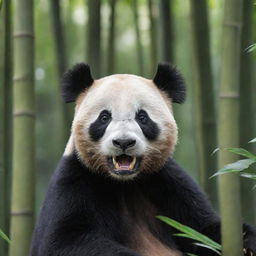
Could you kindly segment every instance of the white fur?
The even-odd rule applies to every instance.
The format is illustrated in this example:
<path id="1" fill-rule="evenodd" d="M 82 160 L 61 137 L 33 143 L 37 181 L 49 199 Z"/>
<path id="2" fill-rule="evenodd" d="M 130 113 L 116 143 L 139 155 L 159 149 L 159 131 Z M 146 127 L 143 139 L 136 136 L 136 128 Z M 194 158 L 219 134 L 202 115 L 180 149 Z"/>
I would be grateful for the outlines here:
<path id="1" fill-rule="evenodd" d="M 151 119 L 158 124 L 161 130 L 161 134 L 160 135 L 163 139 L 165 135 L 165 122 L 170 122 L 175 123 L 171 110 L 168 106 L 159 90 L 153 85 L 152 81 L 133 75 L 114 75 L 98 80 L 96 80 L 94 85 L 90 88 L 78 109 L 74 121 L 79 120 L 84 120 L 85 126 L 85 132 L 86 134 L 91 123 L 92 123 L 96 120 L 100 112 L 105 109 L 109 110 L 112 114 L 112 120 L 100 142 L 100 150 L 103 155 L 111 156 L 122 153 L 112 144 L 112 139 L 136 139 L 136 145 L 130 149 L 125 153 L 133 155 L 142 155 L 146 150 L 149 143 L 143 134 L 143 133 L 135 119 L 136 112 L 140 109 L 147 111 Z"/>

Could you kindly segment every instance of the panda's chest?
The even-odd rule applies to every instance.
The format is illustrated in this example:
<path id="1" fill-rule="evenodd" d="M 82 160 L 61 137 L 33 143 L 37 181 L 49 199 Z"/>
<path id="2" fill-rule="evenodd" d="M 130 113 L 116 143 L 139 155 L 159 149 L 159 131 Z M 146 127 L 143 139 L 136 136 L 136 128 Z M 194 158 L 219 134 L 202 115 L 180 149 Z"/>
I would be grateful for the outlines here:
<path id="1" fill-rule="evenodd" d="M 158 213 L 155 207 L 150 203 L 144 199 L 138 196 L 136 201 L 132 206 L 131 203 L 126 204 L 124 201 L 123 206 L 123 211 L 122 215 L 126 223 L 130 226 L 127 228 L 128 232 L 127 237 L 127 246 L 139 253 L 139 255 L 144 256 L 180 256 L 183 254 L 178 251 L 169 247 L 160 241 L 156 234 L 161 232 L 160 227 L 158 221 L 155 217 Z"/>

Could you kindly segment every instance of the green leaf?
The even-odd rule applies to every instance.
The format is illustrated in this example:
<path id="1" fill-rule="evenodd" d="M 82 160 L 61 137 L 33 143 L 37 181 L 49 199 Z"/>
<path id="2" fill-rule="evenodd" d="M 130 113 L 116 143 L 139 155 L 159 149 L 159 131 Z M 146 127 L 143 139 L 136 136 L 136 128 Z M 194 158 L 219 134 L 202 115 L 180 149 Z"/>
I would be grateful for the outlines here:
<path id="1" fill-rule="evenodd" d="M 251 143 L 255 143 L 256 142 L 256 138 L 255 138 L 250 141 L 248 142 Z"/>
<path id="2" fill-rule="evenodd" d="M 200 247 L 206 248 L 215 252 L 219 255 L 221 255 L 221 252 L 211 247 L 204 244 L 198 243 L 193 243 L 196 245 Z"/>
<path id="3" fill-rule="evenodd" d="M 242 171 L 246 169 L 255 162 L 255 160 L 249 159 L 242 159 L 244 160 L 239 160 L 233 163 L 231 163 L 226 165 L 216 173 L 212 176 L 209 178 L 211 178 L 215 176 L 227 173 L 238 172 Z"/>
<path id="4" fill-rule="evenodd" d="M 255 50 L 256 48 L 256 44 L 253 44 L 251 45 L 244 50 L 248 53 L 249 53 Z"/>
<path id="5" fill-rule="evenodd" d="M 252 179 L 256 179 L 256 171 L 255 174 L 250 174 L 252 173 L 243 172 L 245 173 L 241 173 L 240 176 L 243 177 Z"/>
<path id="6" fill-rule="evenodd" d="M 216 148 L 211 154 L 211 157 L 213 155 L 220 150 L 220 148 Z"/>
<path id="7" fill-rule="evenodd" d="M 186 253 L 186 255 L 191 256 L 197 256 L 197 255 L 189 253 Z"/>
<path id="8" fill-rule="evenodd" d="M 184 233 L 178 233 L 176 234 L 172 234 L 175 236 L 182 237 L 186 238 L 193 239 L 191 236 L 191 235 Z"/>
<path id="9" fill-rule="evenodd" d="M 221 245 L 217 243 L 211 239 L 204 235 L 191 228 L 180 223 L 174 220 L 167 217 L 162 216 L 158 216 L 155 218 L 157 218 L 169 225 L 186 234 L 177 234 L 180 236 L 186 237 L 200 242 L 205 244 L 216 249 L 221 250 Z"/>
<path id="10" fill-rule="evenodd" d="M 234 153 L 238 155 L 244 156 L 248 158 L 253 159 L 256 161 L 256 155 L 255 155 L 248 151 L 242 148 L 227 148 L 226 150 L 230 152 Z"/>
<path id="11" fill-rule="evenodd" d="M 0 228 L 0 237 L 1 237 L 10 244 L 11 243 L 10 239 L 6 236 L 2 230 Z"/>

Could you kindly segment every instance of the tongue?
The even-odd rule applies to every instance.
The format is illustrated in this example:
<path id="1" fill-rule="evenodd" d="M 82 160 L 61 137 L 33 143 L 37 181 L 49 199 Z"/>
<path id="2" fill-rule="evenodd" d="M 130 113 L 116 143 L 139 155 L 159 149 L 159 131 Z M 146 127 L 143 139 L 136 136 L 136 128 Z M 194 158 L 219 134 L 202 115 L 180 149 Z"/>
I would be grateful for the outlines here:
<path id="1" fill-rule="evenodd" d="M 118 157 L 117 156 L 117 160 L 116 158 L 118 164 L 121 170 L 122 169 L 129 169 L 130 165 L 132 161 L 132 158 L 128 156 L 122 155 Z"/>

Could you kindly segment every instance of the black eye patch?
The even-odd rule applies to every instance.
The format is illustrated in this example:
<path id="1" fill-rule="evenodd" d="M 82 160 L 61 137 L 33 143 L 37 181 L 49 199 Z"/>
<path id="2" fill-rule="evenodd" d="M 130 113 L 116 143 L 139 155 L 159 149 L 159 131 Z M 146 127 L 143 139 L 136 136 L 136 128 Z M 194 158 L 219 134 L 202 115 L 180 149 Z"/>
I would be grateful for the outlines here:
<path id="1" fill-rule="evenodd" d="M 104 135 L 105 131 L 112 119 L 111 114 L 109 111 L 105 110 L 103 110 L 99 115 L 97 119 L 90 125 L 89 130 L 90 138 L 91 136 L 92 140 L 97 141 Z"/>
<path id="2" fill-rule="evenodd" d="M 136 114 L 135 118 L 136 122 L 137 122 L 142 130 L 143 133 L 148 140 L 155 140 L 158 136 L 160 132 L 160 131 L 157 124 L 151 119 L 145 110 L 139 110 Z"/>

